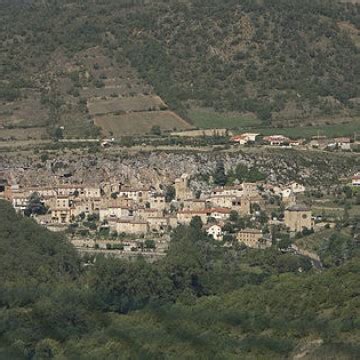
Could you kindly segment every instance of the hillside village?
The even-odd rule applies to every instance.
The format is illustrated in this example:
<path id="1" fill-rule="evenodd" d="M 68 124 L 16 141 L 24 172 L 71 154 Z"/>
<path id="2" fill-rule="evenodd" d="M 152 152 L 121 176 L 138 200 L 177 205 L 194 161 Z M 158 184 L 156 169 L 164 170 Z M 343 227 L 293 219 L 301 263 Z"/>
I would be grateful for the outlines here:
<path id="1" fill-rule="evenodd" d="M 181 225 L 200 224 L 210 237 L 229 245 L 239 243 L 248 247 L 261 249 L 271 246 L 273 242 L 293 238 L 302 234 L 306 235 L 335 226 L 331 221 L 323 221 L 322 216 L 313 216 L 311 208 L 304 203 L 305 186 L 296 182 L 285 184 L 273 184 L 263 181 L 235 183 L 234 185 L 214 186 L 210 190 L 194 191 L 191 187 L 191 176 L 185 173 L 164 189 L 144 186 L 132 186 L 118 182 L 91 183 L 77 184 L 68 182 L 52 186 L 21 186 L 6 179 L 0 182 L 0 197 L 10 201 L 17 212 L 33 217 L 36 221 L 53 231 L 65 231 L 74 245 L 80 249 L 99 251 L 102 249 L 108 252 L 115 250 L 121 253 L 154 252 L 158 254 L 165 254 L 172 230 Z M 351 185 L 355 188 L 360 188 L 360 173 L 353 175 Z"/>

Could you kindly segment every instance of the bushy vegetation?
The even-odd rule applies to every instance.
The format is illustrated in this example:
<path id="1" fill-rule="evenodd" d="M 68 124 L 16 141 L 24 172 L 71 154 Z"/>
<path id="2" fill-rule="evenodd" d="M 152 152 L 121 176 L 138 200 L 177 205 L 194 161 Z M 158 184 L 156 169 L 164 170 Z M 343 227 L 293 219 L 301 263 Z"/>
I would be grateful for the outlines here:
<path id="1" fill-rule="evenodd" d="M 191 226 L 178 228 L 173 234 L 169 252 L 164 260 L 151 264 L 142 261 L 128 262 L 111 258 L 83 259 L 81 263 L 73 248 L 61 236 L 42 229 L 30 219 L 17 216 L 8 204 L 0 201 L 0 307 L 0 359 L 168 359 L 172 358 L 205 359 L 243 358 L 248 359 L 284 359 L 301 351 L 303 345 L 316 359 L 328 359 L 330 355 L 340 359 L 356 359 L 359 355 L 359 257 L 356 250 L 339 263 L 328 261 L 329 270 L 315 272 L 306 258 L 282 253 L 276 248 L 260 251 L 241 248 L 224 248 L 203 233 L 198 223 L 194 221 Z M 337 245 L 331 243 L 327 249 L 333 254 Z"/>
<path id="2" fill-rule="evenodd" d="M 241 114 L 252 112 L 267 126 L 274 120 L 280 121 L 297 118 L 304 124 L 317 117 L 350 116 L 358 115 L 360 109 L 352 99 L 360 97 L 358 37 L 357 32 L 360 20 L 359 5 L 329 0 L 302 1 L 294 0 L 233 0 L 151 1 L 135 0 L 81 2 L 69 0 L 55 1 L 31 1 L 3 2 L 0 12 L 2 45 L 0 77 L 1 83 L 0 100 L 9 102 L 28 95 L 24 88 L 32 88 L 41 93 L 42 103 L 49 108 L 49 127 L 54 130 L 69 106 L 86 120 L 86 99 L 78 98 L 84 77 L 81 72 L 69 74 L 72 86 L 66 93 L 59 85 L 55 86 L 57 77 L 64 72 L 63 64 L 55 71 L 47 69 L 48 62 L 63 57 L 62 61 L 78 59 L 88 48 L 99 47 L 111 61 L 110 68 L 130 62 L 138 72 L 172 108 L 185 117 L 193 106 L 220 111 L 233 111 Z M 100 79 L 89 79 L 99 88 L 105 85 L 100 73 Z M 75 98 L 64 106 L 64 98 L 69 95 Z M 89 135 L 95 133 L 89 122 Z"/>

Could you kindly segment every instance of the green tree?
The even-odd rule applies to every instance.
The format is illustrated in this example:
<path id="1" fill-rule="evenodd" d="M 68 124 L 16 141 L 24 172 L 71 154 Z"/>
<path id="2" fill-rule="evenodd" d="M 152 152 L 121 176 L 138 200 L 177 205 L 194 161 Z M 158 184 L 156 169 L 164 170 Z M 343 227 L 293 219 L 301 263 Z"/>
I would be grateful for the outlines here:
<path id="1" fill-rule="evenodd" d="M 47 209 L 43 202 L 42 202 L 41 198 L 39 194 L 35 192 L 30 195 L 26 209 L 25 208 L 24 213 L 26 216 L 37 215 L 43 215 L 47 213 Z"/>
<path id="2" fill-rule="evenodd" d="M 224 162 L 222 161 L 218 161 L 213 175 L 214 182 L 216 185 L 223 186 L 226 184 L 227 178 L 225 172 Z"/>
<path id="3" fill-rule="evenodd" d="M 150 128 L 150 133 L 153 135 L 160 136 L 161 134 L 161 130 L 160 126 L 157 125 L 153 125 L 151 129 Z"/>

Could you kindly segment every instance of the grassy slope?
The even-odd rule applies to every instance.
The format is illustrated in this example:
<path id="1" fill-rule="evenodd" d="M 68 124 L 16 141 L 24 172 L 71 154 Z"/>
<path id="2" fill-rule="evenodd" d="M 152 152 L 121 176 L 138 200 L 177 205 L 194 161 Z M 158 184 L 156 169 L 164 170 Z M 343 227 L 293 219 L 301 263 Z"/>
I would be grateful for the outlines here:
<path id="1" fill-rule="evenodd" d="M 247 0 L 218 2 L 205 0 L 182 2 L 173 0 L 165 4 L 159 1 L 144 5 L 142 1 L 130 2 L 126 0 L 77 4 L 70 0 L 43 7 L 38 1 L 34 7 L 19 6 L 9 2 L 0 9 L 0 20 L 4 25 L 0 35 L 5 41 L 1 43 L 0 61 L 4 65 L 0 70 L 0 124 L 11 125 L 25 121 L 35 126 L 40 124 L 52 128 L 60 125 L 65 126 L 67 135 L 94 135 L 91 118 L 82 104 L 93 97 L 111 97 L 115 91 L 121 96 L 131 96 L 153 92 L 179 113 L 186 115 L 188 104 L 230 112 L 238 112 L 240 117 L 190 112 L 190 116 L 199 127 L 241 127 L 251 125 L 242 114 L 252 112 L 268 124 L 272 115 L 277 125 L 292 123 L 307 124 L 309 118 L 315 124 L 317 118 L 327 116 L 341 118 L 356 115 L 358 108 L 349 100 L 360 96 L 358 47 L 360 7 L 340 5 L 332 1 L 322 0 L 301 2 L 276 0 L 255 3 Z M 25 105 L 25 97 L 33 102 L 33 107 L 40 116 L 23 116 L 23 112 L 10 108 L 9 101 L 21 110 Z M 328 133 L 351 134 L 358 122 L 344 126 L 325 127 Z M 318 131 L 315 127 L 303 131 L 311 134 Z"/>

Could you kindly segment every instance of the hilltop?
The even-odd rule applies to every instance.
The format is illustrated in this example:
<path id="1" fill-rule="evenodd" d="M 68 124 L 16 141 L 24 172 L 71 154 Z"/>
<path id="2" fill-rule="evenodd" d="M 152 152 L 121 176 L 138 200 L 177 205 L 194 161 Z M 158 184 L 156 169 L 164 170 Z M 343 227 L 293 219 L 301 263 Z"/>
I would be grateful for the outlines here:
<path id="1" fill-rule="evenodd" d="M 0 12 L 0 63 L 0 138 L 47 138 L 61 128 L 66 137 L 98 136 L 100 131 L 105 135 L 117 135 L 148 134 L 155 125 L 164 130 L 185 129 L 196 126 L 207 127 L 223 127 L 259 126 L 286 127 L 297 125 L 318 126 L 358 121 L 360 97 L 360 54 L 360 8 L 358 4 L 326 0 L 307 1 L 285 0 L 240 1 L 230 0 L 220 2 L 200 0 L 186 1 L 88 1 L 2 1 Z"/>

